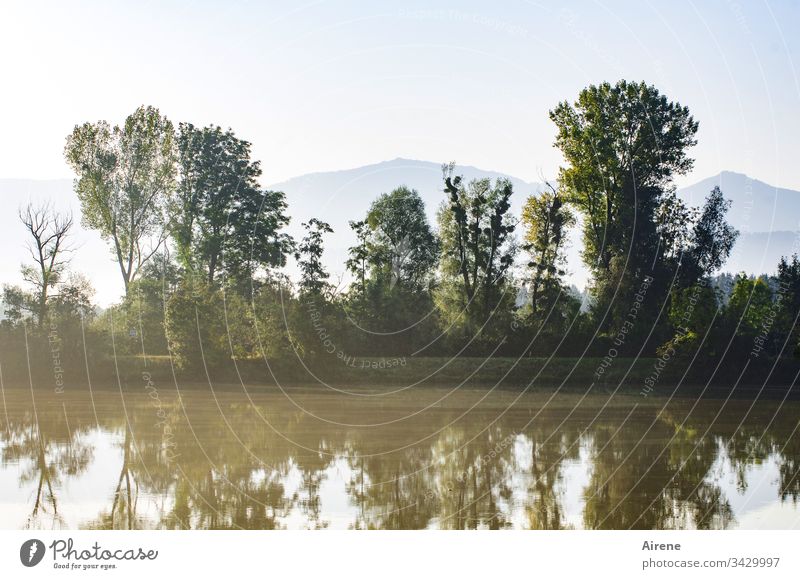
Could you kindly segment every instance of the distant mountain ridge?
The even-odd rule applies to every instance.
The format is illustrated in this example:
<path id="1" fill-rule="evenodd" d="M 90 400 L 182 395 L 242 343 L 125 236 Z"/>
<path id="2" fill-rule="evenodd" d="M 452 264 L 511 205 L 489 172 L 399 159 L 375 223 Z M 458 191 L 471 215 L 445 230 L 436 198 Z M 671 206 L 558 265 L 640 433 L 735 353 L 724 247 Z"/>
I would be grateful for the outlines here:
<path id="1" fill-rule="evenodd" d="M 707 194 L 715 186 L 719 186 L 726 199 L 733 201 L 728 215 L 729 222 L 743 232 L 788 231 L 800 231 L 800 192 L 789 189 L 776 187 L 743 174 L 730 171 L 724 171 L 716 175 L 702 180 L 692 185 L 679 190 L 680 197 L 693 205 L 700 205 Z"/>
<path id="2" fill-rule="evenodd" d="M 301 222 L 313 217 L 321 217 L 314 211 L 321 211 L 337 233 L 347 226 L 347 221 L 360 218 L 375 198 L 400 186 L 404 186 L 418 191 L 425 203 L 429 217 L 432 221 L 440 204 L 444 199 L 442 188 L 442 163 L 401 158 L 350 169 L 305 174 L 267 187 L 285 192 L 294 217 Z M 512 203 L 514 208 L 521 210 L 521 203 L 528 195 L 538 192 L 543 185 L 539 183 L 530 183 L 510 175 L 469 166 L 456 165 L 454 171 L 467 181 L 484 178 L 508 178 L 513 185 L 515 193 Z M 363 210 L 344 218 L 337 213 L 348 210 L 352 205 L 363 206 Z M 313 206 L 306 204 L 307 199 L 315 199 Z"/>
<path id="3" fill-rule="evenodd" d="M 265 187 L 285 191 L 292 221 L 288 231 L 298 239 L 304 234 L 300 223 L 314 217 L 330 222 L 335 233 L 326 237 L 325 264 L 335 278 L 344 273 L 347 250 L 355 240 L 347 221 L 362 219 L 373 200 L 381 194 L 403 185 L 418 191 L 425 202 L 429 218 L 434 225 L 437 210 L 443 200 L 441 163 L 399 158 L 393 160 L 344 170 L 309 173 Z M 773 186 L 740 173 L 725 171 L 677 191 L 679 196 L 692 205 L 701 205 L 708 192 L 716 185 L 720 186 L 726 198 L 733 201 L 728 220 L 741 232 L 733 253 L 723 270 L 732 272 L 773 273 L 781 256 L 800 251 L 800 192 Z M 20 283 L 19 266 L 26 258 L 25 233 L 17 217 L 17 208 L 31 201 L 51 201 L 58 209 L 71 211 L 79 222 L 80 208 L 70 179 L 48 180 L 0 179 L 0 199 L 5 210 L 0 213 L 0 243 L 4 249 L 0 265 L 0 283 Z M 95 231 L 86 231 L 78 226 L 72 243 L 77 249 L 74 254 L 73 268 L 89 276 L 97 288 L 97 299 L 102 306 L 115 301 L 122 291 L 118 270 L 106 245 Z M 498 172 L 457 165 L 454 171 L 466 179 L 507 177 L 513 185 L 512 212 L 519 217 L 525 198 L 542 190 L 542 185 Z M 572 272 L 571 281 L 580 287 L 586 282 L 586 272 L 580 263 L 578 233 L 573 233 L 568 266 Z M 288 273 L 292 275 L 296 272 L 294 264 L 290 264 Z"/>
<path id="4" fill-rule="evenodd" d="M 356 238 L 348 224 L 349 221 L 363 219 L 373 200 L 383 193 L 387 193 L 400 186 L 405 186 L 418 192 L 425 203 L 428 218 L 435 226 L 437 210 L 445 198 L 442 183 L 442 163 L 399 158 L 392 160 L 346 170 L 313 173 L 300 176 L 267 187 L 285 192 L 292 217 L 288 232 L 299 240 L 304 234 L 301 224 L 314 216 L 332 225 L 335 234 L 326 236 L 325 261 L 334 277 L 343 274 L 345 270 L 344 264 L 348 257 L 348 248 L 355 244 Z M 519 216 L 525 198 L 541 190 L 541 184 L 527 182 L 521 179 L 493 171 L 488 171 L 469 166 L 456 165 L 454 172 L 468 181 L 483 178 L 495 179 L 503 177 L 511 181 L 515 193 L 512 199 L 512 212 Z M 290 276 L 294 269 L 290 266 Z"/>

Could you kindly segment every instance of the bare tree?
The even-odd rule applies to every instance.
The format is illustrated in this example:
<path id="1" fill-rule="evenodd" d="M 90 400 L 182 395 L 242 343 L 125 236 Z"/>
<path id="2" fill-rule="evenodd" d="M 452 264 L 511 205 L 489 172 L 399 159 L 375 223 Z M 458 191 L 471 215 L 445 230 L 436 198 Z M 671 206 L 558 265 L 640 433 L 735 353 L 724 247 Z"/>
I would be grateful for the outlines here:
<path id="1" fill-rule="evenodd" d="M 29 204 L 18 212 L 20 219 L 29 233 L 28 248 L 35 265 L 23 265 L 22 270 L 23 279 L 35 287 L 37 307 L 37 324 L 42 327 L 47 314 L 47 303 L 49 291 L 59 282 L 69 260 L 68 255 L 71 251 L 66 242 L 73 223 L 72 214 L 61 214 L 52 209 L 48 202 L 37 206 Z"/>

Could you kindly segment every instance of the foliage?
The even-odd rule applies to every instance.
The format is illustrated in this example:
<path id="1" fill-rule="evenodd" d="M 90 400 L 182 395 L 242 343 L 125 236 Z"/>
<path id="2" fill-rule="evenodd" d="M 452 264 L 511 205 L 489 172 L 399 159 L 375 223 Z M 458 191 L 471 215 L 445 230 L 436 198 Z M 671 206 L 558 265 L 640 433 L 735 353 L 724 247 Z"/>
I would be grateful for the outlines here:
<path id="1" fill-rule="evenodd" d="M 726 313 L 730 326 L 734 328 L 738 336 L 754 337 L 760 332 L 763 324 L 770 316 L 770 310 L 773 304 L 773 299 L 772 291 L 767 283 L 763 279 L 751 277 L 744 273 L 737 275 Z"/>
<path id="2" fill-rule="evenodd" d="M 549 189 L 537 195 L 529 197 L 522 211 L 522 222 L 525 228 L 523 248 L 530 258 L 526 265 L 529 271 L 526 314 L 536 323 L 541 323 L 560 298 L 566 298 L 564 281 L 566 259 L 564 253 L 567 230 L 575 224 L 575 217 L 565 203 L 563 198 L 556 189 L 548 184 Z M 555 316 L 560 316 L 561 310 Z"/>
<path id="3" fill-rule="evenodd" d="M 643 83 L 622 82 L 592 85 L 581 91 L 575 103 L 562 102 L 549 114 L 557 129 L 556 144 L 568 164 L 560 170 L 559 181 L 567 192 L 571 201 L 583 217 L 584 261 L 593 274 L 594 314 L 600 328 L 614 334 L 623 322 L 628 308 L 642 282 L 649 276 L 655 278 L 648 297 L 652 304 L 662 302 L 668 291 L 671 274 L 663 262 L 657 218 L 662 202 L 668 202 L 673 176 L 688 173 L 693 163 L 686 151 L 696 143 L 695 137 L 698 127 L 687 108 L 670 101 L 654 87 Z M 642 323 L 653 324 L 656 316 L 654 309 L 648 306 Z"/>
<path id="4" fill-rule="evenodd" d="M 575 103 L 562 102 L 549 114 L 557 128 L 556 146 L 562 151 L 568 165 L 561 169 L 559 180 L 570 192 L 572 201 L 585 218 L 584 240 L 586 265 L 595 270 L 610 270 L 612 258 L 625 253 L 639 227 L 651 221 L 660 196 L 675 175 L 685 174 L 691 169 L 693 161 L 685 151 L 696 143 L 695 136 L 698 126 L 685 106 L 671 102 L 654 87 L 643 83 L 630 83 L 623 80 L 614 85 L 607 83 L 592 85 L 581 91 Z"/>
<path id="5" fill-rule="evenodd" d="M 796 356 L 800 355 L 800 325 L 797 320 L 800 315 L 800 260 L 796 254 L 789 259 L 784 257 L 779 261 L 776 279 L 780 298 L 777 308 L 779 313 L 775 325 L 775 332 L 787 342 L 785 350 L 787 354 L 792 353 Z M 783 349 L 782 342 L 779 347 Z"/>
<path id="6" fill-rule="evenodd" d="M 229 369 L 231 360 L 237 358 L 247 358 L 252 356 L 256 346 L 252 308 L 237 292 L 227 293 L 200 280 L 182 282 L 167 301 L 165 320 L 165 334 L 171 356 L 178 367 L 197 375 L 209 375 Z"/>
<path id="7" fill-rule="evenodd" d="M 67 139 L 65 150 L 66 160 L 76 174 L 75 189 L 81 203 L 83 224 L 100 232 L 112 244 L 112 251 L 118 263 L 126 290 L 144 265 L 163 245 L 167 237 L 168 210 L 174 194 L 177 156 L 173 124 L 155 108 L 142 106 L 127 118 L 123 125 L 111 127 L 105 120 L 76 126 Z"/>
<path id="8" fill-rule="evenodd" d="M 296 256 L 301 274 L 299 287 L 301 294 L 321 295 L 331 289 L 328 283 L 329 273 L 325 270 L 321 260 L 324 252 L 323 237 L 324 233 L 334 233 L 329 224 L 316 218 L 312 218 L 302 225 L 308 233 L 300 243 Z"/>
<path id="9" fill-rule="evenodd" d="M 232 130 L 223 131 L 219 126 L 211 126 L 200 129 L 189 123 L 180 123 L 177 141 L 179 176 L 173 223 L 173 233 L 180 262 L 188 271 L 200 274 L 211 284 L 220 272 L 239 279 L 249 279 L 260 267 L 280 267 L 286 264 L 286 255 L 292 248 L 292 240 L 279 230 L 288 223 L 284 193 L 274 191 L 260 191 L 257 181 L 261 174 L 260 163 L 250 159 L 251 143 L 236 138 Z"/>
<path id="10" fill-rule="evenodd" d="M 73 222 L 46 206 L 26 208 L 20 216 L 30 238 L 33 259 L 23 270 L 26 288 L 4 285 L 0 342 L 25 361 L 28 337 L 33 352 L 57 345 L 74 370 L 97 360 L 139 364 L 141 358 L 171 355 L 179 370 L 194 376 L 240 376 L 239 362 L 278 364 L 300 360 L 302 369 L 356 368 L 359 356 L 386 361 L 407 356 L 609 355 L 611 351 L 670 359 L 701 355 L 706 358 L 746 360 L 761 353 L 786 356 L 800 348 L 800 259 L 782 259 L 775 277 L 720 274 L 739 234 L 726 220 L 731 203 L 714 187 L 701 207 L 690 207 L 678 197 L 673 180 L 693 168 L 689 155 L 698 127 L 688 110 L 645 83 L 622 82 L 586 87 L 574 103 L 561 102 L 550 113 L 565 161 L 556 184 L 525 201 L 522 212 L 522 246 L 517 245 L 512 183 L 506 179 L 464 181 L 451 164 L 443 167 L 444 194 L 435 229 L 429 224 L 420 193 L 402 185 L 377 197 L 366 212 L 349 222 L 357 238 L 345 262 L 353 282 L 334 289 L 322 259 L 330 225 L 315 217 L 302 225 L 306 233 L 298 245 L 283 231 L 289 220 L 285 194 L 260 189 L 261 164 L 252 158 L 251 144 L 217 125 L 173 124 L 154 107 L 140 107 L 119 127 L 103 121 L 76 126 L 68 138 L 64 155 L 75 172 L 83 224 L 99 231 L 110 244 L 125 285 L 125 295 L 101 314 L 94 305 L 91 281 L 68 268 L 67 237 Z M 584 295 L 566 284 L 565 245 L 569 230 L 581 222 L 585 261 L 593 278 Z M 301 276 L 295 288 L 281 270 L 291 253 L 297 260 Z M 520 248 L 526 260 L 515 263 Z"/>
<path id="11" fill-rule="evenodd" d="M 436 293 L 436 300 L 445 328 L 460 331 L 470 336 L 476 336 L 481 332 L 486 340 L 492 335 L 505 335 L 504 327 L 513 311 L 516 292 L 511 279 L 511 269 L 517 249 L 512 234 L 517 224 L 509 213 L 513 190 L 511 182 L 505 179 L 498 179 L 493 183 L 488 179 L 474 180 L 464 185 L 461 176 L 452 176 L 453 164 L 443 167 L 446 199 L 438 214 L 442 256 L 440 263 L 441 284 Z"/>
<path id="12" fill-rule="evenodd" d="M 379 278 L 382 284 L 392 287 L 399 286 L 417 291 L 427 286 L 432 271 L 436 266 L 438 255 L 438 244 L 426 217 L 424 204 L 417 191 L 403 187 L 399 187 L 390 193 L 381 195 L 372 204 L 366 218 L 371 234 L 369 245 L 370 259 L 373 269 L 373 279 Z"/>
<path id="13" fill-rule="evenodd" d="M 372 204 L 364 221 L 350 222 L 359 242 L 349 250 L 350 258 L 346 263 L 355 281 L 346 301 L 346 312 L 352 322 L 347 342 L 348 348 L 368 355 L 389 352 L 395 355 L 407 354 L 432 340 L 436 323 L 431 293 L 439 251 L 438 240 L 428 222 L 423 201 L 416 190 L 400 187 L 378 197 Z"/>

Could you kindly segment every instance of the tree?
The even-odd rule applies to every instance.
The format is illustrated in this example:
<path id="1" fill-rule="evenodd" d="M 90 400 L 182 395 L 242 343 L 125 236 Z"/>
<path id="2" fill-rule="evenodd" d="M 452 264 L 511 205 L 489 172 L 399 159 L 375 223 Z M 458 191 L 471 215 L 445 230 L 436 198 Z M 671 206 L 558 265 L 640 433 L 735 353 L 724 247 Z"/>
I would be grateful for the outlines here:
<path id="1" fill-rule="evenodd" d="M 68 261 L 67 255 L 70 251 L 66 244 L 73 222 L 72 215 L 62 215 L 56 212 L 47 204 L 36 206 L 29 204 L 19 212 L 19 217 L 30 235 L 28 249 L 34 262 L 34 266 L 23 266 L 22 271 L 23 278 L 34 287 L 37 310 L 37 324 L 42 327 L 46 318 L 49 293 L 61 280 Z"/>
<path id="2" fill-rule="evenodd" d="M 690 252 L 691 262 L 696 271 L 695 279 L 712 275 L 723 265 L 729 256 L 738 237 L 739 232 L 726 222 L 725 216 L 731 205 L 731 200 L 725 200 L 719 187 L 715 186 L 707 198 L 699 218 L 694 225 L 692 231 L 692 247 Z"/>
<path id="3" fill-rule="evenodd" d="M 76 126 L 67 139 L 64 156 L 76 174 L 75 189 L 81 203 L 84 225 L 99 231 L 103 237 L 111 243 L 113 253 L 118 263 L 126 292 L 130 283 L 135 280 L 142 266 L 156 253 L 166 240 L 168 228 L 167 212 L 174 193 L 176 169 L 176 149 L 173 124 L 155 108 L 142 106 L 127 118 L 122 126 L 111 127 L 105 120 Z"/>
<path id="4" fill-rule="evenodd" d="M 708 196 L 702 210 L 688 207 L 677 197 L 673 189 L 665 195 L 657 217 L 657 224 L 660 237 L 662 277 L 670 280 L 669 295 L 669 319 L 673 336 L 661 347 L 662 351 L 671 348 L 689 352 L 701 337 L 705 336 L 704 348 L 711 354 L 719 335 L 707 336 L 720 306 L 726 302 L 724 292 L 715 289 L 712 277 L 727 259 L 739 234 L 724 218 L 732 202 L 725 200 L 719 188 L 715 187 Z"/>
<path id="5" fill-rule="evenodd" d="M 714 356 L 718 354 L 718 348 L 725 343 L 725 339 L 719 331 L 720 327 L 718 316 L 721 305 L 720 292 L 707 280 L 701 280 L 693 286 L 688 287 L 674 286 L 670 294 L 668 319 L 674 331 L 673 336 L 657 349 L 660 356 L 696 356 L 702 346 L 704 356 Z"/>
<path id="6" fill-rule="evenodd" d="M 124 353 L 142 355 L 168 355 L 168 346 L 165 334 L 165 312 L 171 296 L 180 286 L 181 276 L 177 264 L 172 260 L 169 252 L 165 249 L 156 254 L 142 269 L 137 279 L 130 284 L 128 292 L 114 308 L 114 319 L 124 321 L 126 326 L 116 342 L 116 348 Z"/>
<path id="7" fill-rule="evenodd" d="M 425 286 L 437 261 L 438 253 L 438 244 L 429 224 L 425 212 L 424 203 L 416 190 L 410 190 L 406 187 L 400 187 L 387 194 L 383 194 L 373 202 L 367 215 L 366 221 L 372 234 L 369 246 L 374 271 L 391 289 L 397 285 L 410 289 L 418 289 Z"/>
<path id="8" fill-rule="evenodd" d="M 349 258 L 346 262 L 346 266 L 358 282 L 357 290 L 362 296 L 366 291 L 366 284 L 370 258 L 370 242 L 371 232 L 366 220 L 359 221 L 349 221 L 349 225 L 356 235 L 357 239 L 357 244 L 348 249 Z"/>
<path id="9" fill-rule="evenodd" d="M 800 351 L 800 323 L 797 323 L 797 318 L 800 313 L 800 260 L 795 253 L 790 260 L 783 256 L 779 262 L 777 275 L 778 293 L 780 300 L 777 305 L 778 315 L 774 328 L 782 340 L 786 340 L 789 344 L 785 351 L 798 355 Z"/>
<path id="10" fill-rule="evenodd" d="M 516 249 L 511 235 L 515 228 L 514 220 L 509 214 L 511 196 L 513 192 L 511 181 L 499 179 L 493 183 L 488 179 L 474 180 L 465 185 L 461 177 L 452 175 L 454 164 L 443 166 L 446 199 L 439 213 L 439 223 L 442 257 L 440 264 L 442 279 L 437 301 L 447 324 L 465 323 L 468 329 L 474 330 L 476 321 L 483 323 L 492 312 L 504 314 L 513 307 L 506 304 L 498 309 L 501 299 L 515 296 L 514 288 L 507 287 Z"/>
<path id="11" fill-rule="evenodd" d="M 251 144 L 236 137 L 230 129 L 224 131 L 218 126 L 210 126 L 200 129 L 189 123 L 180 123 L 177 140 L 179 176 L 175 216 L 172 228 L 180 262 L 188 271 L 201 273 L 212 285 L 220 272 L 249 279 L 259 266 L 285 266 L 287 252 L 291 249 L 291 239 L 278 231 L 289 222 L 283 192 L 261 191 L 258 184 L 261 171 L 259 162 L 250 160 Z"/>
<path id="12" fill-rule="evenodd" d="M 53 296 L 51 307 L 55 315 L 62 320 L 70 321 L 79 320 L 91 320 L 95 314 L 95 309 L 92 301 L 95 291 L 90 281 L 86 276 L 76 273 L 71 273 L 60 283 L 58 294 Z"/>
<path id="13" fill-rule="evenodd" d="M 324 252 L 323 237 L 324 233 L 334 233 L 329 224 L 316 218 L 312 218 L 302 225 L 308 232 L 300 244 L 296 256 L 301 273 L 300 288 L 301 294 L 320 295 L 329 287 L 327 282 L 329 275 L 322 264 L 321 258 Z"/>
<path id="14" fill-rule="evenodd" d="M 287 256 L 295 250 L 295 242 L 290 236 L 280 230 L 289 223 L 284 192 L 279 191 L 263 190 L 257 195 L 249 195 L 239 199 L 232 217 L 239 242 L 227 248 L 226 267 L 232 277 L 240 282 L 250 283 L 258 272 L 265 268 L 286 266 Z"/>
<path id="15" fill-rule="evenodd" d="M 393 355 L 414 350 L 418 345 L 430 343 L 435 333 L 435 316 L 429 315 L 433 309 L 431 288 L 439 253 L 438 239 L 430 227 L 423 202 L 417 191 L 402 186 L 379 196 L 371 205 L 364 220 L 350 223 L 357 236 L 357 244 L 349 249 L 348 268 L 356 281 L 343 304 L 347 309 L 348 319 L 356 321 L 358 327 L 367 331 L 348 336 L 361 343 L 350 343 L 349 347 L 376 355 L 389 352 Z"/>
<path id="16" fill-rule="evenodd" d="M 695 136 L 698 126 L 685 106 L 671 102 L 654 87 L 642 83 L 632 83 L 622 80 L 613 86 L 608 83 L 590 86 L 583 90 L 574 105 L 564 101 L 549 113 L 558 130 L 555 144 L 562 152 L 568 165 L 561 168 L 559 181 L 568 188 L 573 202 L 585 218 L 584 238 L 586 263 L 592 269 L 609 270 L 613 257 L 627 250 L 636 225 L 642 225 L 635 212 L 646 222 L 653 221 L 651 212 L 656 206 L 649 197 L 660 196 L 675 176 L 689 172 L 694 162 L 685 152 L 696 143 Z"/>
<path id="17" fill-rule="evenodd" d="M 3 285 L 2 312 L 2 318 L 0 325 L 7 328 L 12 328 L 17 326 L 33 316 L 34 318 L 38 310 L 35 296 L 19 287 L 6 284 Z"/>
<path id="18" fill-rule="evenodd" d="M 685 106 L 670 101 L 653 86 L 621 80 L 615 84 L 592 85 L 581 91 L 575 103 L 562 102 L 549 113 L 557 128 L 556 146 L 561 150 L 568 164 L 560 169 L 559 181 L 569 194 L 569 199 L 583 216 L 584 261 L 593 273 L 593 294 L 596 312 L 604 316 L 602 323 L 609 330 L 620 323 L 634 294 L 649 275 L 657 280 L 648 294 L 654 303 L 660 303 L 669 287 L 660 248 L 657 214 L 672 185 L 673 177 L 689 171 L 694 163 L 686 151 L 696 143 L 695 136 L 698 126 Z M 652 317 L 653 312 L 644 307 L 645 317 Z"/>
<path id="19" fill-rule="evenodd" d="M 575 219 L 558 190 L 548 183 L 549 190 L 529 197 L 523 209 L 522 222 L 525 228 L 523 247 L 531 258 L 527 264 L 531 274 L 529 282 L 530 314 L 536 319 L 548 310 L 565 289 L 562 279 L 566 272 L 564 268 L 566 261 L 564 254 L 565 239 L 568 228 L 574 225 Z"/>
<path id="20" fill-rule="evenodd" d="M 740 273 L 736 278 L 732 293 L 726 311 L 729 327 L 736 328 L 736 335 L 751 338 L 760 332 L 766 320 L 770 319 L 770 310 L 773 304 L 773 298 L 772 291 L 764 279 L 751 277 L 744 273 Z"/>
<path id="21" fill-rule="evenodd" d="M 169 351 L 177 366 L 199 375 L 206 374 L 213 377 L 229 370 L 228 363 L 233 359 L 246 359 L 258 354 L 258 340 L 254 317 L 254 304 L 237 292 L 214 287 L 204 279 L 184 279 L 167 299 L 164 320 L 164 331 Z"/>

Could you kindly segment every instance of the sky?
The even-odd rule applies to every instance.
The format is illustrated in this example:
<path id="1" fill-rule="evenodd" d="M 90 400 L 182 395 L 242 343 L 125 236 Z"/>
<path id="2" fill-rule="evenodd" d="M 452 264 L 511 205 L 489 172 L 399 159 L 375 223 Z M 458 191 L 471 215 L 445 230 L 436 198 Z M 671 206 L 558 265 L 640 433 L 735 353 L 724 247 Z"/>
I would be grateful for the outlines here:
<path id="1" fill-rule="evenodd" d="M 511 174 L 530 181 L 554 177 L 561 162 L 548 112 L 560 101 L 573 100 L 585 85 L 622 78 L 653 83 L 668 97 L 688 106 L 700 124 L 694 173 L 677 182 L 681 186 L 730 168 L 778 186 L 800 189 L 800 83 L 797 76 L 800 63 L 800 2 L 779 1 L 569 2 L 455 2 L 279 1 L 49 2 L 4 0 L 0 25 L 0 99 L 3 121 L 0 142 L 0 178 L 46 179 L 72 177 L 62 155 L 65 137 L 75 124 L 103 119 L 116 124 L 141 104 L 153 104 L 174 121 L 222 125 L 253 143 L 254 157 L 262 161 L 264 185 L 309 172 L 348 168 L 398 157 L 457 162 Z"/>

